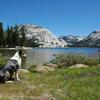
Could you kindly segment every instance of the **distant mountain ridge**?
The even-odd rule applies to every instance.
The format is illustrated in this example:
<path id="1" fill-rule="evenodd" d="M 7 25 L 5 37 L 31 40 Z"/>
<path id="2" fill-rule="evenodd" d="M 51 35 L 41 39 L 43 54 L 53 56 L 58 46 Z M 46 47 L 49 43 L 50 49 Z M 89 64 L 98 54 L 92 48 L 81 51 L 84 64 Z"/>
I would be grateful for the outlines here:
<path id="1" fill-rule="evenodd" d="M 91 33 L 85 38 L 79 42 L 78 42 L 76 46 L 87 47 L 100 47 L 100 30 L 96 30 L 98 31 L 94 31 Z"/>
<path id="2" fill-rule="evenodd" d="M 76 36 L 72 35 L 68 35 L 66 36 L 61 36 L 60 38 L 64 39 L 69 46 L 73 46 L 77 43 L 85 38 L 85 36 Z"/>

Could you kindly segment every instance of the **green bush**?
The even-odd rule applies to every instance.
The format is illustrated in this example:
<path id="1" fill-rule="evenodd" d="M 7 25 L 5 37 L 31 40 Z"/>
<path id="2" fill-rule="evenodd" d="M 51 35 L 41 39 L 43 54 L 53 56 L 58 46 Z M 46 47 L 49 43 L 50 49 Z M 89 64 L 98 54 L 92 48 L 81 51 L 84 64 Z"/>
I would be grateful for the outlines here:
<path id="1" fill-rule="evenodd" d="M 56 64 L 60 67 L 66 66 L 67 67 L 77 64 L 85 64 L 91 66 L 97 65 L 99 62 L 98 58 L 88 57 L 88 56 L 77 53 L 78 54 L 72 53 L 63 54 L 65 53 L 56 55 L 55 56 L 54 58 L 51 62 Z"/>
<path id="2" fill-rule="evenodd" d="M 30 66 L 28 70 L 31 72 L 33 72 L 33 69 L 37 66 L 33 64 L 33 65 Z"/>
<path id="3" fill-rule="evenodd" d="M 5 57 L 3 57 L 0 53 L 0 66 L 1 68 L 4 64 L 5 66 L 6 61 Z"/>

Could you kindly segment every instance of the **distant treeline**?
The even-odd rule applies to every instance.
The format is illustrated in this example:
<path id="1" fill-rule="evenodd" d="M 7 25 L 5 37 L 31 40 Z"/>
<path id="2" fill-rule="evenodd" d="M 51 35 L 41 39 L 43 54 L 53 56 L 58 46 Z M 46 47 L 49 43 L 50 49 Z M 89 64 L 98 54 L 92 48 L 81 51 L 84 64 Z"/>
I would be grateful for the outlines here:
<path id="1" fill-rule="evenodd" d="M 33 37 L 29 39 L 26 37 L 25 28 L 23 24 L 22 27 L 19 29 L 18 25 L 12 26 L 7 26 L 7 29 L 5 30 L 4 31 L 3 24 L 4 23 L 0 22 L 0 47 L 14 47 L 19 46 L 34 47 L 39 47 L 39 44 L 35 42 L 37 40 Z"/>

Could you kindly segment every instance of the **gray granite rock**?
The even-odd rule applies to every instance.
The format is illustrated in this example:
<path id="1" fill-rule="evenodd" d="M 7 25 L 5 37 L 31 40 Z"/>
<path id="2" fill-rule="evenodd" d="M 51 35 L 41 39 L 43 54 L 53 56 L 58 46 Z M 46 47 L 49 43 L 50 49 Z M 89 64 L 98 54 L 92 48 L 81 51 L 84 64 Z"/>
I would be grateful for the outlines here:
<path id="1" fill-rule="evenodd" d="M 47 29 L 40 26 L 28 24 L 28 25 L 19 25 L 19 29 L 23 26 L 24 26 L 25 31 L 26 35 L 27 38 L 30 39 L 33 37 L 36 38 L 36 42 L 40 44 L 40 47 L 64 47 L 65 45 L 65 43 L 61 41 L 59 41 L 59 39 L 51 32 Z"/>

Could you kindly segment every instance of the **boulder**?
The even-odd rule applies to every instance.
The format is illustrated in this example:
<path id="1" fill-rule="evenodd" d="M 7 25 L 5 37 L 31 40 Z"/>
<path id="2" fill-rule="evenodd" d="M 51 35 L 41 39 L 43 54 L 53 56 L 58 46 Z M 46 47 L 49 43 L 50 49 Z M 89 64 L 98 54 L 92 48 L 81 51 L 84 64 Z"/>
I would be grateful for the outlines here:
<path id="1" fill-rule="evenodd" d="M 19 73 L 29 73 L 29 71 L 25 69 L 19 69 L 19 71 L 18 69 Z"/>
<path id="2" fill-rule="evenodd" d="M 88 67 L 88 66 L 84 64 L 76 64 L 72 66 L 69 67 L 72 68 L 83 68 L 81 67 L 86 68 Z"/>
<path id="3" fill-rule="evenodd" d="M 56 64 L 49 63 L 47 64 L 46 65 L 46 66 L 54 68 L 58 68 L 58 65 Z"/>
<path id="4" fill-rule="evenodd" d="M 42 73 L 50 71 L 54 71 L 55 69 L 56 68 L 46 66 L 40 65 L 39 65 L 33 69 L 33 71 L 38 72 L 42 72 Z"/>

